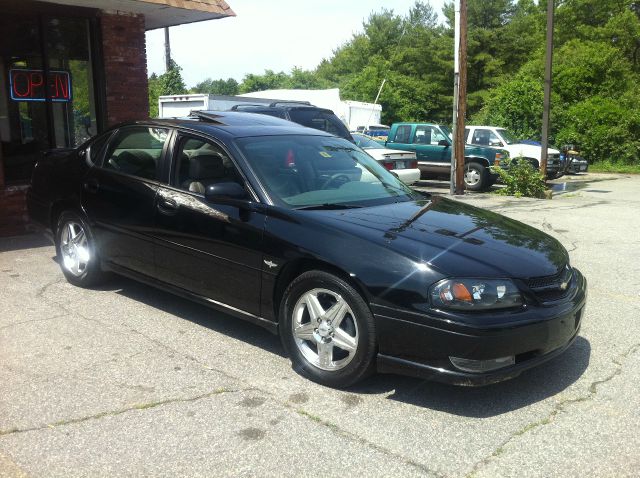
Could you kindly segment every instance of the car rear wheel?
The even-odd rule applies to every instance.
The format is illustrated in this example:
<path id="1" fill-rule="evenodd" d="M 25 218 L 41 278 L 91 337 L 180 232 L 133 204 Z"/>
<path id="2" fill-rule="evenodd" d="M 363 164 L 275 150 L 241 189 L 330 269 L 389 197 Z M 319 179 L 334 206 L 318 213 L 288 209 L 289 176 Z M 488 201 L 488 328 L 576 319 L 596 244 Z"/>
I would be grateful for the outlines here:
<path id="1" fill-rule="evenodd" d="M 89 287 L 97 284 L 104 278 L 104 274 L 101 270 L 95 246 L 94 239 L 89 226 L 80 215 L 72 211 L 65 211 L 60 216 L 57 223 L 55 238 L 56 251 L 61 269 L 67 280 L 72 284 L 83 287 Z"/>
<path id="2" fill-rule="evenodd" d="M 376 345 L 375 338 L 375 328 L 372 314 L 362 297 L 351 285 L 332 274 L 322 271 L 310 271 L 302 274 L 293 281 L 286 290 L 280 309 L 281 324 L 280 331 L 283 344 L 291 359 L 295 370 L 305 377 L 324 385 L 339 388 L 349 387 L 372 372 Z"/>
<path id="3" fill-rule="evenodd" d="M 465 165 L 464 174 L 464 180 L 466 189 L 473 191 L 479 191 L 485 188 L 488 183 L 487 179 L 488 175 L 487 169 L 481 164 L 474 162 L 470 162 Z"/>

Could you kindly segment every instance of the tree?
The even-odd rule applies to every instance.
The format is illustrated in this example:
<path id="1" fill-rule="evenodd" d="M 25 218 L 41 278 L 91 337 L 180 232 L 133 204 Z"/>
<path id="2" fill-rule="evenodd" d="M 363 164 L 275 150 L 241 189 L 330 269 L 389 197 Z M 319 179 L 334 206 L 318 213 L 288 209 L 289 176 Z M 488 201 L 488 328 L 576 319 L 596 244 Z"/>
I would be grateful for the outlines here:
<path id="1" fill-rule="evenodd" d="M 222 95 L 237 95 L 239 92 L 239 83 L 233 78 L 213 80 L 210 78 L 207 79 L 197 84 L 189 90 L 192 93 L 198 93 Z"/>
<path id="2" fill-rule="evenodd" d="M 287 82 L 287 75 L 283 72 L 279 72 L 277 73 L 272 70 L 265 70 L 264 75 L 249 74 L 244 77 L 239 89 L 241 93 L 245 93 L 257 91 L 261 91 L 273 89 L 279 89 L 286 88 Z"/>
<path id="3" fill-rule="evenodd" d="M 158 105 L 159 96 L 166 95 L 185 94 L 187 90 L 184 82 L 180 73 L 182 69 L 175 61 L 171 60 L 170 69 L 163 74 L 158 76 L 154 73 L 148 78 L 150 117 L 157 117 L 159 112 Z"/>
<path id="4" fill-rule="evenodd" d="M 544 92 L 542 82 L 536 78 L 522 73 L 491 91 L 491 96 L 478 114 L 473 117 L 472 123 L 502 126 L 509 129 L 518 137 L 523 139 L 528 138 L 540 139 L 542 112 Z"/>

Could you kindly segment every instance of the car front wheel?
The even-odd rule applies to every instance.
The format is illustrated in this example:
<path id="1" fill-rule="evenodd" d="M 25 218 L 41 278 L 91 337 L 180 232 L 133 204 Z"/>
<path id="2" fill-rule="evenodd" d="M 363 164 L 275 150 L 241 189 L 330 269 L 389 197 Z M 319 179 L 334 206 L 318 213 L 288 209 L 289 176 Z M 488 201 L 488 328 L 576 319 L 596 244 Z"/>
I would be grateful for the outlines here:
<path id="1" fill-rule="evenodd" d="M 281 325 L 280 331 L 283 343 L 293 363 L 294 368 L 302 375 L 320 384 L 338 388 L 348 387 L 365 377 L 372 371 L 376 345 L 375 338 L 375 328 L 372 314 L 362 297 L 351 285 L 332 274 L 322 271 L 310 271 L 302 274 L 293 281 L 286 290 L 280 309 Z"/>
<path id="2" fill-rule="evenodd" d="M 89 287 L 97 284 L 103 279 L 104 274 L 101 270 L 96 251 L 94 239 L 88 224 L 80 215 L 72 211 L 66 211 L 61 214 L 57 223 L 55 238 L 56 251 L 61 269 L 67 280 L 72 284 L 83 287 Z"/>
<path id="3" fill-rule="evenodd" d="M 465 165 L 464 172 L 464 180 L 466 189 L 473 191 L 480 191 L 488 184 L 487 180 L 488 172 L 486 168 L 482 165 L 478 163 L 472 162 Z"/>

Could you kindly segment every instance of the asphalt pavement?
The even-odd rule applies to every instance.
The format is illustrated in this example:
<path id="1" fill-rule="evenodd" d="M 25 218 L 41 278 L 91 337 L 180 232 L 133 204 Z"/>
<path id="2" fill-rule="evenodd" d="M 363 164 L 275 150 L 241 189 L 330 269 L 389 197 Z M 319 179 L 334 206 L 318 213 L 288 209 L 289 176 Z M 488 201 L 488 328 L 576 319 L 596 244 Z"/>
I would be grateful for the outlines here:
<path id="1" fill-rule="evenodd" d="M 589 297 L 580 337 L 563 355 L 508 382 L 480 388 L 456 387 L 393 375 L 378 375 L 345 392 L 326 388 L 303 379 L 291 367 L 277 337 L 260 328 L 130 280 L 116 277 L 101 288 L 89 290 L 73 287 L 62 278 L 51 243 L 40 234 L 0 239 L 0 477 L 233 476 L 300 476 L 615 477 L 640 476 L 640 221 L 640 176 L 589 174 L 554 180 L 553 200 L 518 199 L 490 194 L 469 194 L 457 199 L 516 218 L 558 238 L 570 252 L 573 263 L 589 280 Z M 441 182 L 423 182 L 418 186 L 437 194 L 447 194 L 448 184 Z"/>

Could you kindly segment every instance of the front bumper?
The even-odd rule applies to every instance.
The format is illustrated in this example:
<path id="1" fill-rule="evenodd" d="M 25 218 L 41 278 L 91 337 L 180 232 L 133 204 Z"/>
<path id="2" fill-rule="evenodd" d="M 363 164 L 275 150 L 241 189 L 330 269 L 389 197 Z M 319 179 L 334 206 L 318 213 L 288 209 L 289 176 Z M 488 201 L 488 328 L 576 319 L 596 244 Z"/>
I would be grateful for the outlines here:
<path id="1" fill-rule="evenodd" d="M 578 272 L 575 293 L 568 299 L 558 304 L 531 306 L 528 311 L 519 313 L 517 320 L 500 324 L 495 323 L 489 327 L 481 327 L 441 320 L 435 318 L 379 306 L 373 306 L 378 334 L 379 350 L 377 361 L 378 371 L 382 373 L 396 373 L 460 385 L 485 385 L 516 377 L 526 370 L 541 364 L 561 354 L 571 345 L 578 335 L 582 321 L 586 299 L 586 279 Z M 515 363 L 489 372 L 466 372 L 455 367 L 448 357 L 456 357 L 480 361 L 490 360 L 513 355 Z"/>
<path id="2" fill-rule="evenodd" d="M 567 167 L 567 172 L 572 173 L 588 172 L 588 163 L 586 160 L 582 159 L 574 159 L 572 160 L 571 160 Z"/>

